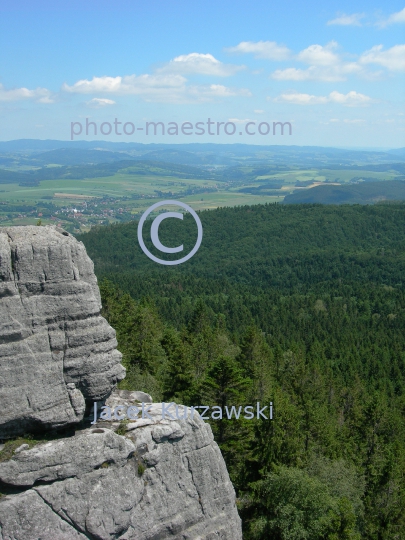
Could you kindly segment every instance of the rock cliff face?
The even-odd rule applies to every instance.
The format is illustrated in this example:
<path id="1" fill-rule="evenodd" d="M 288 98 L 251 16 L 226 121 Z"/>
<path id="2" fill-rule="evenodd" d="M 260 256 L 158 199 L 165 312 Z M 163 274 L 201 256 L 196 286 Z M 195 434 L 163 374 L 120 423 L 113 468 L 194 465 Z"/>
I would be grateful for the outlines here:
<path id="1" fill-rule="evenodd" d="M 121 362 L 121 355 L 116 349 L 115 332 L 100 315 L 101 301 L 92 262 L 87 255 L 84 246 L 65 231 L 58 232 L 55 227 L 27 227 L 0 228 L 0 438 L 5 438 L 40 428 L 59 428 L 82 420 L 85 408 L 85 403 L 103 399 L 126 374 Z"/>
<path id="2" fill-rule="evenodd" d="M 242 540 L 241 525 L 235 502 L 235 494 L 219 449 L 213 438 L 211 428 L 195 413 L 191 414 L 179 405 L 176 418 L 162 417 L 162 404 L 152 404 L 143 419 L 139 402 L 151 402 L 151 397 L 146 393 L 114 390 L 116 383 L 124 377 L 114 331 L 100 315 L 100 298 L 92 263 L 85 252 L 84 246 L 68 234 L 51 227 L 15 227 L 0 230 L 0 439 L 42 428 L 57 428 L 76 425 L 76 434 L 18 449 L 6 461 L 0 445 L 0 540 L 220 540 Z M 112 409 L 120 405 L 130 417 L 129 423 L 121 424 L 114 419 L 90 424 L 94 417 L 84 419 L 85 404 L 94 401 L 103 402 Z M 140 412 L 134 413 L 135 404 Z"/>

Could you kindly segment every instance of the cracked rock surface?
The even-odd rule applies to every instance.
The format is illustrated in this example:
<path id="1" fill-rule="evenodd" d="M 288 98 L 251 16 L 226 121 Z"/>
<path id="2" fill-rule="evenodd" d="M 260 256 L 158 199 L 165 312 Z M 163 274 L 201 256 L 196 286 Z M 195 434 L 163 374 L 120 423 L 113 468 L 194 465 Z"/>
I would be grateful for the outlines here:
<path id="1" fill-rule="evenodd" d="M 117 435 L 110 424 L 102 422 L 69 438 L 52 441 L 15 454 L 9 461 L 0 464 L 0 480 L 3 487 L 15 490 L 0 499 L 0 540 L 65 540 L 81 539 L 108 540 L 112 539 L 129 540 L 242 540 L 241 525 L 235 502 L 235 494 L 219 449 L 213 438 L 210 426 L 203 421 L 197 413 L 184 419 L 161 419 L 161 404 L 154 404 L 151 408 L 152 423 L 129 430 L 125 436 Z"/>
<path id="2" fill-rule="evenodd" d="M 0 440 L 38 429 L 61 428 L 81 421 L 84 414 L 86 402 L 102 400 L 115 388 L 117 382 L 125 377 L 125 370 L 121 364 L 121 355 L 116 349 L 115 332 L 100 314 L 101 305 L 99 291 L 91 260 L 87 255 L 84 245 L 68 233 L 51 226 L 1 227 L 0 235 Z"/>

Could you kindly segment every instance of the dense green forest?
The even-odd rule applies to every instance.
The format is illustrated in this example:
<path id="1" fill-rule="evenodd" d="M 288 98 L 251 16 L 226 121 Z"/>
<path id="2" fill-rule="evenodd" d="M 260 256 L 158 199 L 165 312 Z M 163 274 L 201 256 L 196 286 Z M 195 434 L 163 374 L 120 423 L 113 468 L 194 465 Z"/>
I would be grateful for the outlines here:
<path id="1" fill-rule="evenodd" d="M 209 421 L 225 459 L 236 490 L 246 539 L 303 540 L 343 539 L 398 540 L 405 538 L 405 293 L 405 204 L 362 206 L 274 205 L 217 209 L 200 213 L 204 234 L 202 246 L 192 259 L 180 266 L 160 266 L 148 259 L 138 247 L 136 222 L 95 229 L 81 238 L 94 262 L 101 289 L 104 315 L 115 329 L 128 374 L 121 387 L 149 391 L 156 400 L 219 406 L 273 404 L 273 420 L 218 419 Z M 184 243 L 186 253 L 195 244 L 196 225 L 188 215 L 184 220 L 163 220 L 159 236 L 163 244 L 175 246 Z M 144 237 L 148 248 L 148 229 L 145 225 Z"/>

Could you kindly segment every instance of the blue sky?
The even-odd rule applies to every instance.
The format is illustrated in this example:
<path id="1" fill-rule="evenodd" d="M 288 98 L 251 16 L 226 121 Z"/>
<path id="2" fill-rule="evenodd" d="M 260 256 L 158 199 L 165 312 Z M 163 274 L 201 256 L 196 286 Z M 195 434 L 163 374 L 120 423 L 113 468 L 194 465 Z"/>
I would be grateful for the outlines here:
<path id="1" fill-rule="evenodd" d="M 405 146 L 404 90 L 405 86 L 405 2 L 324 2 L 212 0 L 187 2 L 170 0 L 60 1 L 0 1 L 0 141 L 21 138 L 71 139 L 71 123 L 75 122 L 74 132 L 83 131 L 74 139 L 177 143 L 184 142 L 320 145 L 329 146 L 392 148 Z M 195 122 L 207 123 L 208 118 L 223 125 L 211 127 L 215 134 L 195 135 Z M 164 122 L 166 136 L 145 134 L 145 122 Z M 272 135 L 273 122 L 290 122 L 292 135 Z M 114 125 L 115 119 L 122 123 L 107 136 L 100 133 L 101 123 Z M 86 118 L 97 124 L 97 137 L 85 133 Z M 167 134 L 169 121 L 179 125 L 179 136 Z M 180 125 L 189 121 L 193 126 L 189 135 L 182 134 Z M 135 126 L 134 135 L 119 135 L 125 122 L 129 132 Z M 227 122 L 230 133 L 236 125 L 235 135 L 225 135 L 223 129 Z M 258 135 L 258 124 L 265 133 L 270 125 L 270 134 Z"/>

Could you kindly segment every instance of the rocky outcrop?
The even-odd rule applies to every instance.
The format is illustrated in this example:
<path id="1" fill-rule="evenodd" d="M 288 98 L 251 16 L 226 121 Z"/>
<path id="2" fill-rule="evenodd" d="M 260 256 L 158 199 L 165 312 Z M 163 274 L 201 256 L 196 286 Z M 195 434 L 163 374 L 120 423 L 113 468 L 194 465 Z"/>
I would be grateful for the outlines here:
<path id="1" fill-rule="evenodd" d="M 116 349 L 115 332 L 100 314 L 101 305 L 99 292 L 92 262 L 87 255 L 84 246 L 68 233 L 51 226 L 39 226 L 0 228 L 0 439 L 40 429 L 59 428 L 82 421 L 86 403 L 104 399 L 126 374 L 121 362 L 121 355 Z"/>
<path id="2" fill-rule="evenodd" d="M 235 494 L 219 449 L 213 438 L 211 428 L 196 413 L 183 419 L 161 419 L 162 404 L 153 404 L 149 410 L 148 426 L 141 417 L 128 425 L 126 436 L 117 435 L 114 431 L 114 423 L 102 422 L 69 438 L 48 442 L 18 453 L 10 460 L 0 464 L 0 478 L 4 490 L 19 491 L 0 498 L 0 539 L 29 540 L 117 539 L 124 540 L 215 540 L 238 540 L 242 538 L 240 521 L 235 504 Z M 185 416 L 183 407 L 178 407 L 178 417 Z"/>

